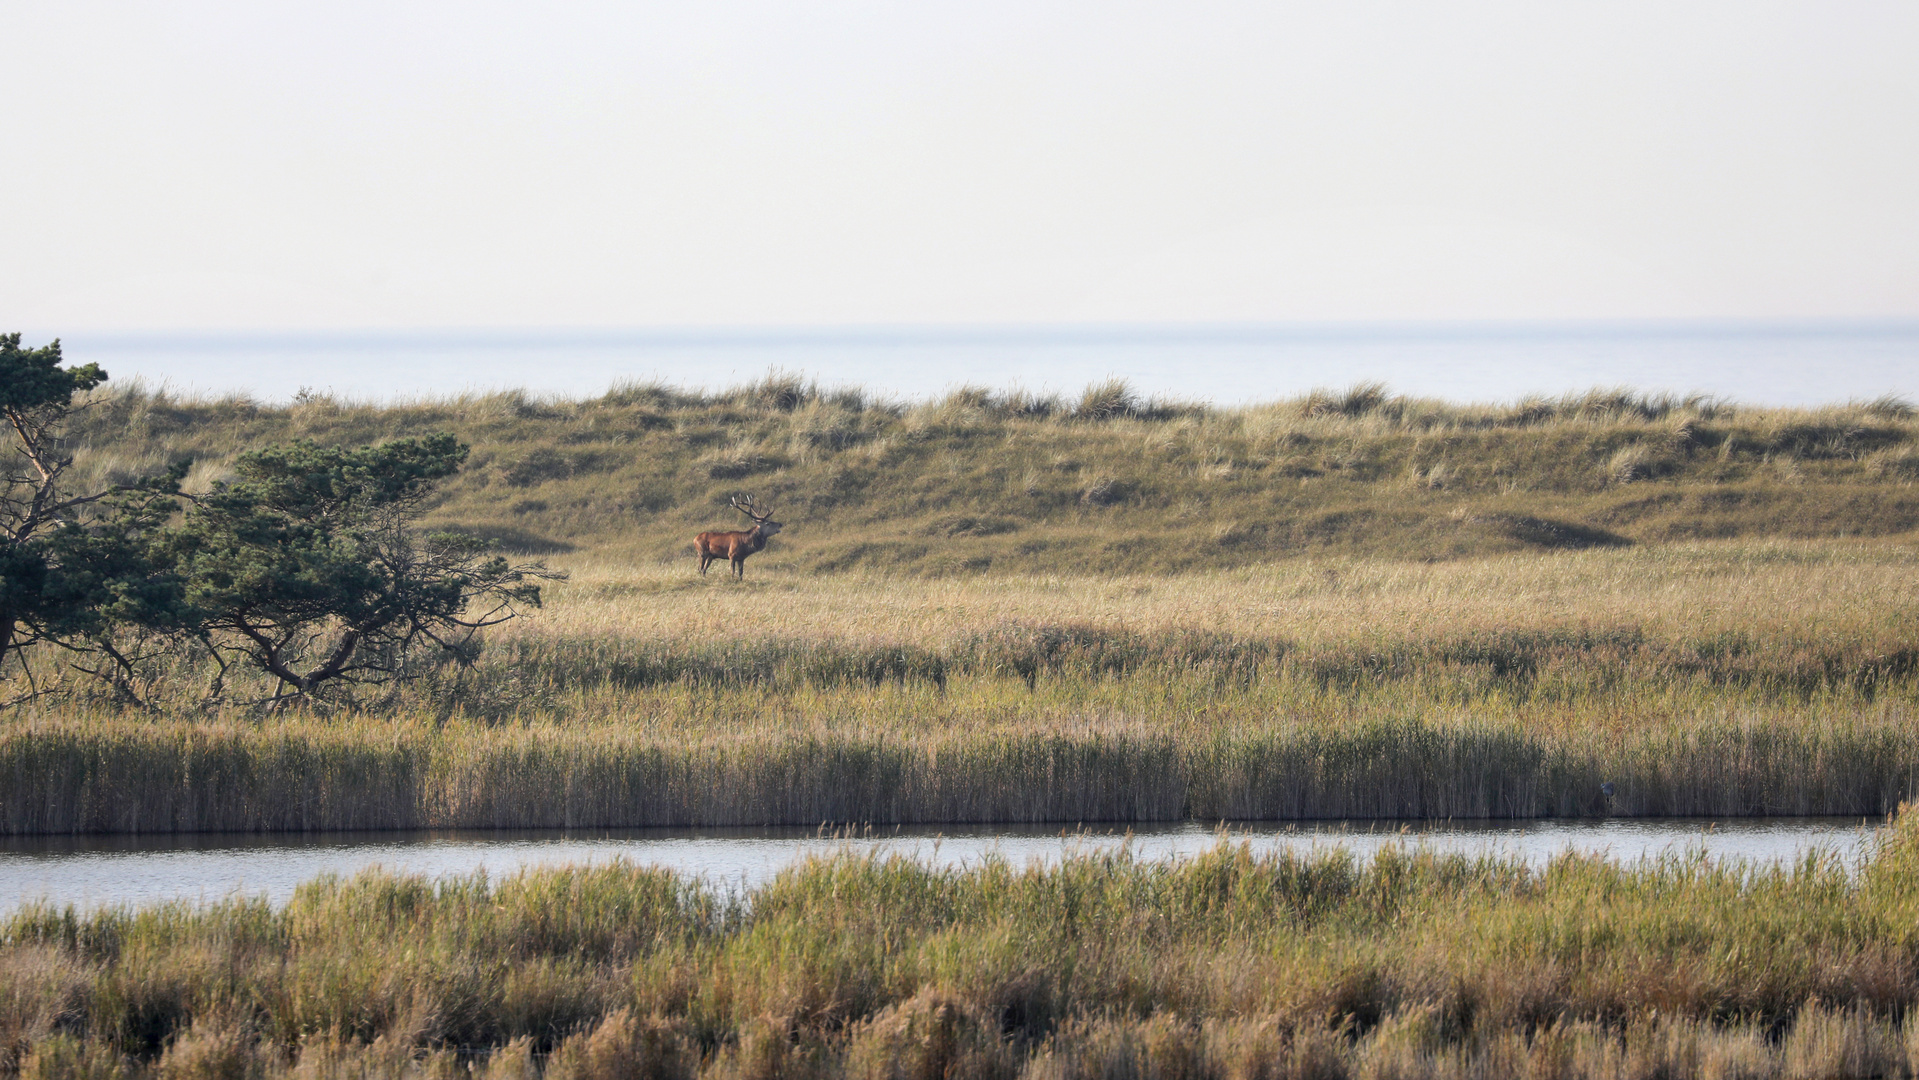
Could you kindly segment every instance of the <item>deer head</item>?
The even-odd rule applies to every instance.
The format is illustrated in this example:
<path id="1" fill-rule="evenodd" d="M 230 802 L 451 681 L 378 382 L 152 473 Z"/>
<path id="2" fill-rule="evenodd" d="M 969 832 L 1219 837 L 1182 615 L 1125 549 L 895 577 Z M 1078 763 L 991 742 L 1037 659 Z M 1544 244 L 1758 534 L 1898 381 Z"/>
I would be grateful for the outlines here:
<path id="1" fill-rule="evenodd" d="M 764 536 L 774 535 L 782 529 L 781 523 L 770 520 L 771 514 L 770 510 L 764 513 L 759 512 L 760 508 L 752 495 L 734 496 L 729 499 L 729 504 L 756 522 L 755 530 Z"/>

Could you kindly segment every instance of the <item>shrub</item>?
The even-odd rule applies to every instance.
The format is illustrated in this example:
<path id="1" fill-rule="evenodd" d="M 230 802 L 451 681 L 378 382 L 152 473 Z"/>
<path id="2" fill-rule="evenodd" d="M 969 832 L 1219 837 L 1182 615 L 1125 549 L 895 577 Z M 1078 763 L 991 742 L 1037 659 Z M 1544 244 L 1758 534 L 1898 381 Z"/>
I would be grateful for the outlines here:
<path id="1" fill-rule="evenodd" d="M 1074 411 L 1075 418 L 1096 421 L 1132 416 L 1140 412 L 1140 402 L 1128 382 L 1124 379 L 1112 378 L 1087 387 Z"/>

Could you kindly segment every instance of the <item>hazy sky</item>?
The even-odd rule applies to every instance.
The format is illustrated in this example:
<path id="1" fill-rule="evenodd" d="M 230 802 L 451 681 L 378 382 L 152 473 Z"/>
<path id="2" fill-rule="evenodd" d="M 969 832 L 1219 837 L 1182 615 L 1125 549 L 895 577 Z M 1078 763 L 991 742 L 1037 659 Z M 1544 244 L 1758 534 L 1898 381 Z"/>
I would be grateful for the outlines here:
<path id="1" fill-rule="evenodd" d="M 1919 316 L 1919 3 L 1733 2 L 1113 3 L 475 3 L 0 3 L 8 87 L 0 95 L 0 329 L 292 328 L 1535 318 Z"/>

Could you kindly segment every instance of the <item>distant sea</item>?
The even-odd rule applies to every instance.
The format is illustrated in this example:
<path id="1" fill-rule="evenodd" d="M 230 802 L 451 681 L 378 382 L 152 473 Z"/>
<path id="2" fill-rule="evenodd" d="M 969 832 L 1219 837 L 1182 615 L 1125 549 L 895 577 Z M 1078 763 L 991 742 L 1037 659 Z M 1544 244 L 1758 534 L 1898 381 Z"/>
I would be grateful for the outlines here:
<path id="1" fill-rule="evenodd" d="M 286 401 L 303 388 L 348 399 L 381 401 L 520 388 L 541 395 L 593 397 L 620 383 L 657 380 L 678 387 L 716 389 L 757 380 L 771 371 L 800 374 L 827 386 L 857 385 L 880 397 L 926 399 L 963 384 L 1073 394 L 1097 379 L 1124 377 L 1142 394 L 1228 405 L 1275 399 L 1365 381 L 1383 382 L 1394 392 L 1464 401 L 1503 401 L 1611 386 L 1712 395 L 1750 404 L 1805 405 L 1893 395 L 1919 399 L 1919 321 L 1894 322 L 1656 323 L 1206 326 L 861 327 L 836 329 L 474 330 L 279 333 L 78 333 L 63 336 L 69 362 L 101 362 L 116 383 L 136 379 L 184 393 L 247 393 L 264 402 Z"/>

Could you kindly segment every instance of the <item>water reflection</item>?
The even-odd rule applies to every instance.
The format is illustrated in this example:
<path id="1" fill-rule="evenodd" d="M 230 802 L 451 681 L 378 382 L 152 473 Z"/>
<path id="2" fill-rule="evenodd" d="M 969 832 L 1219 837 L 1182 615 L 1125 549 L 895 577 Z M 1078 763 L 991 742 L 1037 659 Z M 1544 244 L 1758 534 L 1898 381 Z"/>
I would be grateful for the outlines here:
<path id="1" fill-rule="evenodd" d="M 1365 859 L 1387 843 L 1414 843 L 1437 852 L 1516 857 L 1538 864 L 1568 849 L 1626 860 L 1698 850 L 1710 857 L 1781 863 L 1817 847 L 1853 864 L 1867 851 L 1877 820 L 1852 818 L 1766 818 L 1711 822 L 1698 819 L 1409 823 L 1374 822 L 1244 823 L 1214 829 L 1192 823 L 1120 827 L 916 827 L 833 834 L 801 829 L 741 829 L 371 832 L 0 838 L 0 912 L 37 899 L 83 906 L 219 899 L 238 892 L 284 903 L 300 883 L 329 872 L 346 875 L 373 866 L 437 877 L 484 870 L 496 876 L 533 866 L 625 860 L 671 867 L 727 887 L 754 887 L 805 856 L 838 852 L 902 854 L 939 866 L 967 866 L 995 853 L 1016 865 L 1129 847 L 1137 859 L 1156 860 L 1198 854 L 1227 836 L 1260 852 L 1344 848 Z"/>

